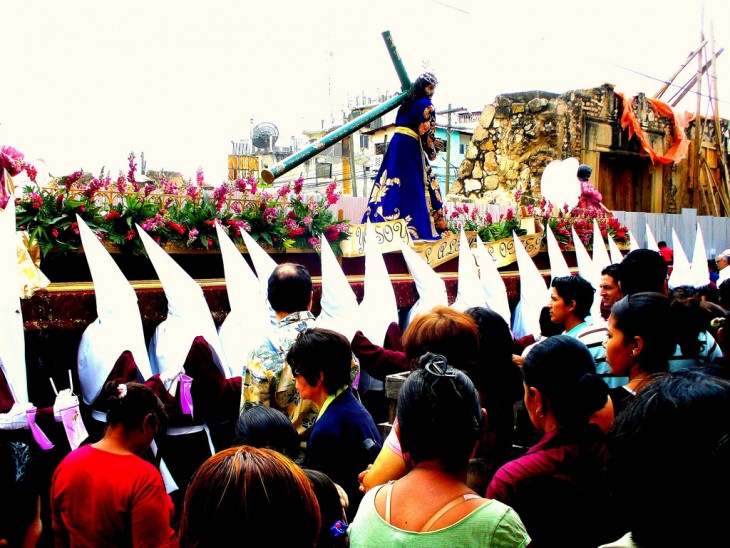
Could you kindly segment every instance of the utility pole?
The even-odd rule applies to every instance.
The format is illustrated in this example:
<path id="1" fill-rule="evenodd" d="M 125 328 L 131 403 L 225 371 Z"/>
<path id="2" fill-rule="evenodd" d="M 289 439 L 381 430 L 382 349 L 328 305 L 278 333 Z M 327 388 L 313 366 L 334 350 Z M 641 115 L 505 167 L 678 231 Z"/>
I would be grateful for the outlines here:
<path id="1" fill-rule="evenodd" d="M 452 108 L 450 103 L 447 110 L 438 112 L 435 114 L 447 114 L 446 139 L 446 169 L 445 190 L 447 195 L 449 191 L 450 179 L 450 169 L 451 165 L 450 161 L 452 124 L 451 123 L 451 114 L 455 112 L 459 112 L 467 110 L 464 107 Z"/>

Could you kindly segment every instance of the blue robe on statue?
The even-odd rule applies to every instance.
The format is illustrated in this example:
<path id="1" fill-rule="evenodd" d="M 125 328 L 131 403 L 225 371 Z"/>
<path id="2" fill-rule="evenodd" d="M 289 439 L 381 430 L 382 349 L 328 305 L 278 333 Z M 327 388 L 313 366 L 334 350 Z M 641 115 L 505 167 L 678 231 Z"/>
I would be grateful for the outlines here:
<path id="1" fill-rule="evenodd" d="M 363 216 L 362 223 L 369 219 L 372 223 L 404 219 L 407 223 L 409 233 L 414 240 L 437 240 L 446 228 L 441 195 L 437 181 L 428 162 L 436 158 L 437 152 L 435 145 L 435 114 L 433 105 L 429 97 L 422 97 L 411 104 L 401 106 L 396 117 L 396 131 L 389 144 L 372 189 L 367 208 Z"/>

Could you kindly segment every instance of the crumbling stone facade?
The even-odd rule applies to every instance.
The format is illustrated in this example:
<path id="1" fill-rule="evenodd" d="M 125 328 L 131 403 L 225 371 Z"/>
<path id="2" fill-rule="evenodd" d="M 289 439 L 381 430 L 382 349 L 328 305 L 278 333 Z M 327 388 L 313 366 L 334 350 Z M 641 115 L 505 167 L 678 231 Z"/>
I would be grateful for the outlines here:
<path id="1" fill-rule="evenodd" d="M 672 165 L 651 165 L 636 137 L 629 139 L 627 130 L 621 128 L 622 101 L 609 83 L 597 88 L 571 91 L 562 94 L 534 91 L 498 95 L 494 102 L 484 108 L 470 145 L 450 193 L 464 198 L 511 205 L 515 189 L 540 199 L 540 180 L 545 167 L 551 160 L 575 157 L 594 168 L 593 184 L 602 192 L 608 191 L 609 207 L 623 206 L 646 211 L 676 210 L 678 204 L 670 199 Z M 662 155 L 673 143 L 673 119 L 658 115 L 641 94 L 632 101 L 633 110 L 649 143 L 656 152 Z"/>

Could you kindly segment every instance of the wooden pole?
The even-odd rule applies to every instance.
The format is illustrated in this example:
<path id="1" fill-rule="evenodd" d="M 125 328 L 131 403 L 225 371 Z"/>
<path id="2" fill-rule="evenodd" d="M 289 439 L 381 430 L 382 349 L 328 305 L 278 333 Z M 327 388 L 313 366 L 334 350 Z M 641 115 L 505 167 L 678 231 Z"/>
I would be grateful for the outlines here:
<path id="1" fill-rule="evenodd" d="M 730 211 L 730 198 L 720 185 L 716 181 L 708 164 L 706 160 L 703 157 L 702 161 L 706 177 L 708 179 L 708 183 L 715 186 L 718 190 L 718 194 L 720 197 L 721 202 L 726 213 Z M 720 216 L 719 209 L 716 215 Z"/>
<path id="2" fill-rule="evenodd" d="M 719 52 L 715 52 L 714 29 L 714 24 L 711 19 L 710 24 L 711 47 L 713 64 L 712 69 L 712 91 L 714 111 L 715 132 L 717 141 L 718 158 L 722 169 L 722 174 L 724 177 L 724 189 L 730 197 L 730 177 L 728 173 L 728 166 L 726 160 L 727 157 L 722 134 L 721 121 L 719 111 L 717 86 L 716 63 L 716 59 Z M 725 214 L 730 216 L 730 208 L 726 207 Z"/>
<path id="3" fill-rule="evenodd" d="M 684 62 L 676 72 L 666 81 L 665 81 L 663 86 L 654 94 L 653 98 L 659 99 L 665 93 L 668 88 L 682 71 L 700 51 L 707 43 L 705 39 L 697 49 L 691 52 Z"/>
<path id="4" fill-rule="evenodd" d="M 670 98 L 667 102 L 673 107 L 677 105 L 691 89 L 695 84 L 697 80 L 697 76 L 695 73 L 692 78 L 685 83 L 675 95 Z M 702 70 L 703 73 L 709 69 L 711 63 L 709 60 L 704 66 Z M 720 48 L 717 52 L 717 56 L 724 52 L 724 48 Z"/>
<path id="5" fill-rule="evenodd" d="M 695 156 L 692 168 L 691 175 L 694 185 L 699 185 L 700 191 L 703 192 L 703 190 L 699 176 L 700 172 L 700 159 L 702 155 L 702 132 L 701 97 L 701 79 L 703 67 L 703 51 L 701 50 L 698 55 L 698 66 L 696 78 L 697 92 L 695 123 L 694 127 L 695 131 Z M 701 7 L 701 22 L 700 43 L 704 42 L 703 17 L 704 19 L 704 7 Z"/>

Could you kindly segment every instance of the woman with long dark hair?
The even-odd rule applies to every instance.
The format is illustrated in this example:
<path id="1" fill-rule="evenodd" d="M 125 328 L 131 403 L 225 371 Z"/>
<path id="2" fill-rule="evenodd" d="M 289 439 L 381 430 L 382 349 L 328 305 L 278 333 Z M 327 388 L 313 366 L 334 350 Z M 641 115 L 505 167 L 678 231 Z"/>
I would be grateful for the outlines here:
<path id="1" fill-rule="evenodd" d="M 167 417 L 162 403 L 149 387 L 136 383 L 119 384 L 109 380 L 104 389 L 108 404 L 107 425 L 103 438 L 98 442 L 80 447 L 67 455 L 55 471 L 51 489 L 51 503 L 56 546 L 87 546 L 104 547 L 133 546 L 177 546 L 177 541 L 170 523 L 173 513 L 173 507 L 159 471 L 141 457 L 149 448 L 160 425 Z"/>
<path id="2" fill-rule="evenodd" d="M 409 231 L 413 240 L 437 240 L 446 228 L 441 195 L 436 178 L 431 169 L 429 162 L 435 159 L 443 144 L 435 138 L 435 110 L 431 100 L 438 81 L 433 74 L 428 72 L 419 76 L 410 88 L 397 113 L 395 133 L 390 142 L 373 185 L 368 205 L 361 222 L 381 222 L 403 219 L 407 222 Z"/>
<path id="3" fill-rule="evenodd" d="M 421 359 L 420 368 L 409 375 L 399 393 L 397 411 L 399 421 L 395 428 L 404 453 L 411 464 L 410 470 L 405 476 L 368 491 L 350 527 L 350 540 L 352 548 L 376 546 L 500 546 L 525 547 L 531 540 L 517 513 L 507 505 L 481 497 L 466 484 L 468 460 L 474 455 L 485 424 L 485 410 L 480 406 L 478 393 L 470 379 L 461 371 L 450 365 L 444 356 L 427 353 Z"/>
<path id="4" fill-rule="evenodd" d="M 607 336 L 604 343 L 607 361 L 613 375 L 628 378 L 628 382 L 609 391 L 615 416 L 619 415 L 642 387 L 649 382 L 654 374 L 669 371 L 669 360 L 676 348 L 675 328 L 670 310 L 670 300 L 660 293 L 644 292 L 628 295 L 614 304 L 608 321 Z"/>

